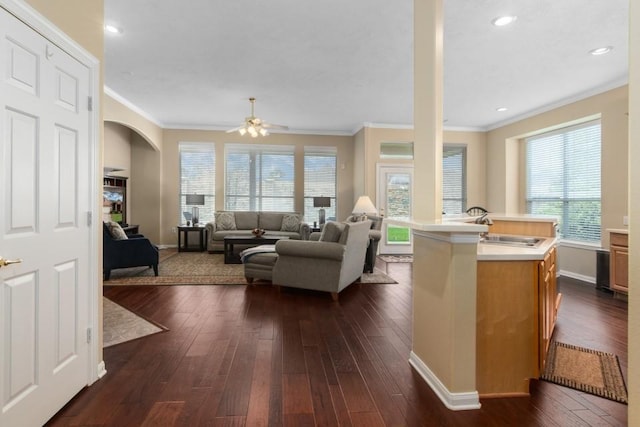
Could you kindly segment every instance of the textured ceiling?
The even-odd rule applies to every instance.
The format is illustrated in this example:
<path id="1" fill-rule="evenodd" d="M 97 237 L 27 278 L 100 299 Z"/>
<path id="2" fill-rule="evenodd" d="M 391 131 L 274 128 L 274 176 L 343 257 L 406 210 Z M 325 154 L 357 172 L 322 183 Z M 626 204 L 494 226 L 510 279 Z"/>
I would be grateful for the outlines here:
<path id="1" fill-rule="evenodd" d="M 105 35 L 105 85 L 165 127 L 234 128 L 250 113 L 248 97 L 256 97 L 256 115 L 269 122 L 288 125 L 293 131 L 352 134 L 365 123 L 408 125 L 413 124 L 413 0 L 248 1 L 198 0 L 105 0 L 105 21 L 123 28 L 123 35 Z M 628 62 L 628 0 L 444 0 L 445 16 L 444 59 L 444 109 L 445 127 L 488 129 L 547 108 L 626 83 Z M 490 24 L 492 19 L 505 13 L 519 16 L 512 26 L 497 28 Z M 602 46 L 614 46 L 613 52 L 602 56 L 590 56 L 587 51 Z M 508 107 L 506 112 L 496 112 L 497 107 Z"/>

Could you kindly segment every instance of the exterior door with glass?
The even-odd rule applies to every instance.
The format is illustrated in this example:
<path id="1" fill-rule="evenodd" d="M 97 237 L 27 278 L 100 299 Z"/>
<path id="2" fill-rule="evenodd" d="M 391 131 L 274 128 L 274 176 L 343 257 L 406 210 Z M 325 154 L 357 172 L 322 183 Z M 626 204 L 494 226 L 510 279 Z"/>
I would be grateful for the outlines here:
<path id="1" fill-rule="evenodd" d="M 377 202 L 381 213 L 388 219 L 410 220 L 412 215 L 412 208 L 413 166 L 393 166 L 379 165 L 377 172 Z M 382 237 L 379 244 L 380 254 L 411 254 L 413 250 L 411 232 L 411 228 L 391 225 L 384 221 L 382 228 Z"/>

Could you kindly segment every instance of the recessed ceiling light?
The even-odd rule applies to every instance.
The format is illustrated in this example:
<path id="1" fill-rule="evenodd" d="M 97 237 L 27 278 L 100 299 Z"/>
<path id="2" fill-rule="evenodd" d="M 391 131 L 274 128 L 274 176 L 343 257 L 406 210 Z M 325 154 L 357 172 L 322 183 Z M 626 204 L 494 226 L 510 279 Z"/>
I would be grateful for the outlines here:
<path id="1" fill-rule="evenodd" d="M 104 28 L 105 30 L 106 31 L 113 34 L 122 34 L 123 32 L 124 31 L 120 28 L 114 25 L 110 24 L 106 24 Z"/>
<path id="2" fill-rule="evenodd" d="M 614 47 L 608 46 L 604 46 L 606 47 L 602 47 L 594 49 L 589 51 L 590 54 L 596 56 L 606 54 L 610 52 L 613 48 Z"/>
<path id="3" fill-rule="evenodd" d="M 499 112 L 503 112 L 509 110 L 505 107 L 499 107 L 495 109 L 497 110 L 495 111 Z"/>
<path id="4" fill-rule="evenodd" d="M 517 16 L 501 16 L 495 18 L 491 21 L 494 26 L 498 26 L 499 27 L 508 25 L 514 22 L 517 18 Z"/>

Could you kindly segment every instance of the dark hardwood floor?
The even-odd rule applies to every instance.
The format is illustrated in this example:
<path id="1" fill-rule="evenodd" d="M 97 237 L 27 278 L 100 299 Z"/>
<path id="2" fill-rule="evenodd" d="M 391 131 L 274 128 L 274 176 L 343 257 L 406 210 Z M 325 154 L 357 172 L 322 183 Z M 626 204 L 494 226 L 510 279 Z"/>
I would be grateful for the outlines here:
<path id="1" fill-rule="evenodd" d="M 493 426 L 626 426 L 628 409 L 625 405 L 542 381 L 533 381 L 530 397 L 482 400 L 478 411 L 449 412 L 407 362 L 411 346 L 411 264 L 377 262 L 379 267 L 401 283 L 394 285 L 354 285 L 342 292 L 337 303 L 327 294 L 284 288 L 280 291 L 269 285 L 104 287 L 105 296 L 171 330 L 105 349 L 104 354 L 108 375 L 83 391 L 47 424 L 51 426 L 196 426 L 204 425 L 247 426 Z M 559 288 L 564 296 L 554 337 L 560 341 L 618 354 L 625 377 L 627 372 L 627 304 L 587 285 L 568 279 L 559 279 Z"/>

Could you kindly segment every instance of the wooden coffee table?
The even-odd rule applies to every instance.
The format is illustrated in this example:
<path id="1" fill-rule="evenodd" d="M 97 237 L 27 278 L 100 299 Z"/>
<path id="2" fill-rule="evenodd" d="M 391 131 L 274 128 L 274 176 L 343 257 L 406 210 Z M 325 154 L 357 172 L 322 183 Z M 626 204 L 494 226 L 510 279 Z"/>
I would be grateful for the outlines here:
<path id="1" fill-rule="evenodd" d="M 250 236 L 226 236 L 224 239 L 224 264 L 240 264 L 241 262 L 239 255 L 234 253 L 234 245 L 242 245 L 248 247 L 252 247 L 269 244 L 275 244 L 277 241 L 290 238 L 287 236 L 265 236 L 260 237 Z"/>

